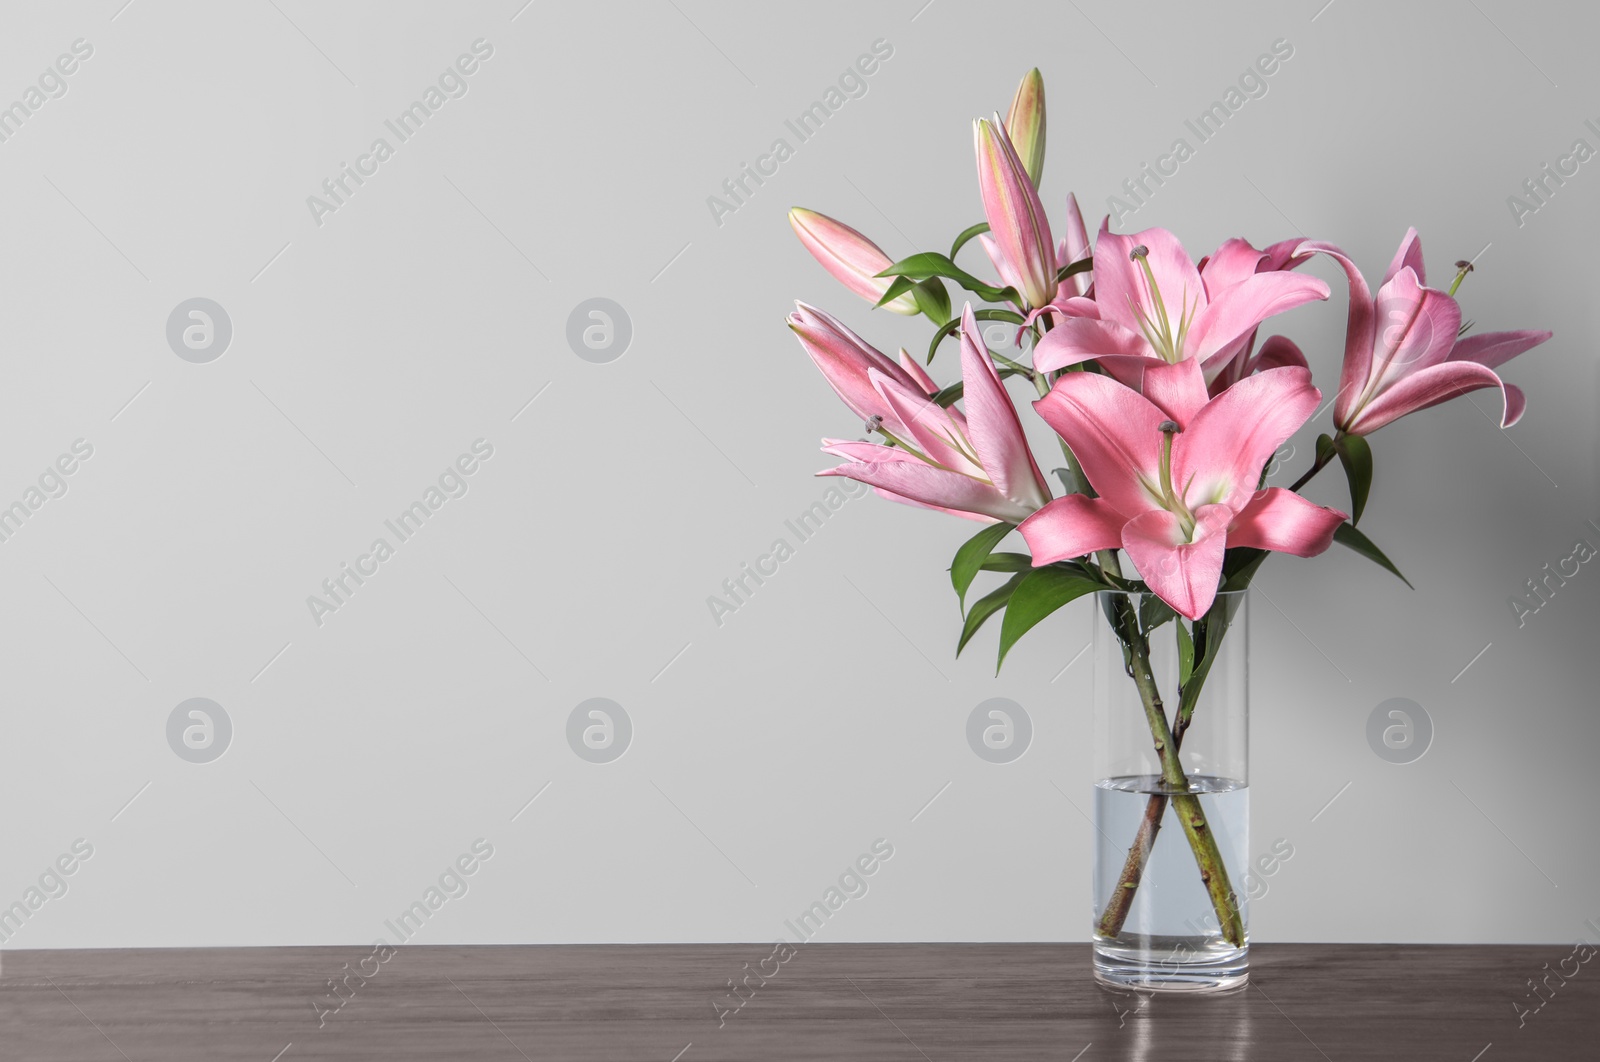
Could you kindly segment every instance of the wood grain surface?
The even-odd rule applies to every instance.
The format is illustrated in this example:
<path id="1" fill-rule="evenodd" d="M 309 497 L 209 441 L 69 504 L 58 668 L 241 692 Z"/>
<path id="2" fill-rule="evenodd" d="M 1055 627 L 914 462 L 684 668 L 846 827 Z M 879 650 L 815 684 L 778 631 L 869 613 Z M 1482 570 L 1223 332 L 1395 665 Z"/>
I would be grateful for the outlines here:
<path id="1" fill-rule="evenodd" d="M 1231 995 L 1207 997 L 1115 995 L 1094 986 L 1086 944 L 801 945 L 764 985 L 751 976 L 743 1005 L 719 1019 L 716 1006 L 731 1007 L 728 980 L 739 981 L 772 953 L 771 944 L 406 947 L 341 986 L 342 1007 L 328 988 L 372 955 L 371 947 L 6 952 L 0 980 L 0 1059 L 99 1062 L 299 1062 L 312 1059 L 635 1060 L 690 1062 L 706 1060 L 1079 1060 L 1338 1062 L 1361 1059 L 1456 1062 L 1600 1060 L 1600 963 L 1579 966 L 1572 977 L 1550 976 L 1539 998 L 1529 988 L 1572 953 L 1569 946 L 1255 945 L 1249 987 Z"/>

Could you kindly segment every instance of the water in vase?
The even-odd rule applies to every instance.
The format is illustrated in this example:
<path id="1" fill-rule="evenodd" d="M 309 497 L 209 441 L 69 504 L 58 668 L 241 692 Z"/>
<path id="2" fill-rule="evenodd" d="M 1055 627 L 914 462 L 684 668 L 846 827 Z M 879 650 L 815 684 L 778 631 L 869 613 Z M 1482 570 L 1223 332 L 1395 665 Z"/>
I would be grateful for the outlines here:
<path id="1" fill-rule="evenodd" d="M 1102 779 L 1095 787 L 1096 852 L 1093 887 L 1097 976 L 1105 982 L 1135 989 L 1150 979 L 1152 969 L 1159 972 L 1165 989 L 1187 985 L 1200 992 L 1242 986 L 1246 975 L 1246 949 L 1228 941 L 1172 802 L 1167 800 L 1161 826 L 1130 901 L 1123 896 L 1127 914 L 1115 936 L 1101 936 L 1103 916 L 1122 888 L 1128 852 L 1146 817 L 1151 795 L 1166 792 L 1158 775 Z M 1203 775 L 1191 775 L 1189 792 L 1195 794 L 1216 842 L 1238 903 L 1241 923 L 1247 926 L 1249 789 L 1236 781 Z"/>

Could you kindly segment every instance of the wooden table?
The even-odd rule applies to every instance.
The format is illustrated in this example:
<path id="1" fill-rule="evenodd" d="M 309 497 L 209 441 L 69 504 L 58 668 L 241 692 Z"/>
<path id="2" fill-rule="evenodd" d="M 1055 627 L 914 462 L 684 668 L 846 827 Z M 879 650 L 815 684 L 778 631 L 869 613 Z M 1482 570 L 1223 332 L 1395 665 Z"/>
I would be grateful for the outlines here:
<path id="1" fill-rule="evenodd" d="M 1256 945 L 1249 988 L 1224 997 L 1113 996 L 1092 984 L 1086 944 L 802 945 L 765 983 L 752 975 L 743 1005 L 732 1010 L 727 988 L 772 955 L 770 944 L 402 948 L 380 963 L 366 947 L 38 952 L 6 951 L 0 983 L 0 1059 L 23 1060 L 267 1062 L 314 1059 L 631 1060 L 906 1060 L 1180 1060 L 1202 1062 L 1395 1059 L 1416 1062 L 1600 1059 L 1600 961 L 1580 966 L 1569 980 L 1551 976 L 1542 1008 L 1519 1021 L 1513 1002 L 1533 1008 L 1527 980 L 1558 968 L 1570 946 Z M 340 987 L 342 1007 L 326 982 L 359 971 Z"/>

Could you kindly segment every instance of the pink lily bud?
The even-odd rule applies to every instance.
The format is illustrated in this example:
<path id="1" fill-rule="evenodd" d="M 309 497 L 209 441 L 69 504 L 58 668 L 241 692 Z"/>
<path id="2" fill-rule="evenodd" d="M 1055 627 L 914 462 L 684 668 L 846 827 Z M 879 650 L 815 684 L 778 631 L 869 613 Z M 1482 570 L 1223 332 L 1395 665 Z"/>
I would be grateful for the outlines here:
<path id="1" fill-rule="evenodd" d="M 853 292 L 875 304 L 893 283 L 893 278 L 876 276 L 894 262 L 871 240 L 850 226 L 812 210 L 796 207 L 789 212 L 790 224 L 802 243 L 827 271 Z M 916 315 L 919 311 L 913 295 L 908 292 L 885 304 L 885 308 L 901 315 Z"/>
<path id="2" fill-rule="evenodd" d="M 1055 246 L 1039 195 L 998 116 L 992 121 L 980 119 L 973 124 L 980 188 L 985 214 L 991 229 L 986 245 L 996 257 L 1003 282 L 1016 287 L 1027 306 L 1034 309 L 1048 304 L 1057 290 Z"/>
<path id="3" fill-rule="evenodd" d="M 1028 175 L 1037 188 L 1041 180 L 1045 154 L 1046 136 L 1046 117 L 1044 87 L 1041 72 L 1035 67 L 1021 81 L 1005 120 L 1005 126 Z"/>

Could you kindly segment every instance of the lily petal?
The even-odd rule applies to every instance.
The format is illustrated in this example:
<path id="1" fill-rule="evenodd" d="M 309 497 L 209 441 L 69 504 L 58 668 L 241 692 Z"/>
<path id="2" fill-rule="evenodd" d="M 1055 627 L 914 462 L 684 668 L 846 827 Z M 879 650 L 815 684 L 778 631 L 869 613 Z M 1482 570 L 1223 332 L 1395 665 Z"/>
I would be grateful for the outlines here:
<path id="1" fill-rule="evenodd" d="M 890 415 L 885 418 L 886 423 L 899 423 L 901 430 L 890 429 L 904 442 L 913 445 L 927 457 L 950 470 L 969 476 L 988 478 L 967 449 L 965 419 L 959 411 L 939 406 L 925 394 L 905 386 L 873 369 L 870 376 Z"/>
<path id="2" fill-rule="evenodd" d="M 1067 197 L 1067 215 L 1066 234 L 1058 246 L 1057 267 L 1076 263 L 1092 253 L 1084 220 L 1075 195 L 1069 193 Z M 1093 269 L 1086 272 L 1072 275 L 1063 280 L 1058 288 L 1056 299 L 1058 303 L 1064 300 L 1085 295 L 1092 285 Z"/>
<path id="3" fill-rule="evenodd" d="M 1321 394 L 1312 384 L 1309 370 L 1298 367 L 1283 367 L 1262 372 L 1239 381 L 1201 409 L 1182 433 L 1174 438 L 1171 476 L 1191 507 L 1219 502 L 1240 509 L 1255 492 L 1263 467 L 1280 445 L 1298 430 L 1317 408 Z"/>
<path id="4" fill-rule="evenodd" d="M 917 361 L 903 346 L 899 353 L 899 363 L 914 382 L 916 386 L 929 396 L 937 394 L 940 389 Z"/>
<path id="5" fill-rule="evenodd" d="M 1273 487 L 1257 492 L 1234 517 L 1228 532 L 1228 547 L 1247 547 L 1284 552 L 1303 557 L 1315 556 L 1325 551 L 1332 544 L 1334 531 L 1347 518 L 1347 514 L 1318 505 L 1289 490 Z"/>
<path id="6" fill-rule="evenodd" d="M 1018 524 L 1032 514 L 1031 510 L 1010 501 L 990 484 L 959 473 L 936 468 L 913 458 L 907 461 L 852 462 L 819 472 L 818 476 L 841 476 L 863 482 L 924 505 Z"/>
<path id="7" fill-rule="evenodd" d="M 1206 382 L 1199 362 L 1194 359 L 1186 359 L 1175 364 L 1146 359 L 1148 363 L 1144 369 L 1139 389 L 1145 398 L 1157 406 L 1182 429 L 1187 427 L 1191 419 L 1208 401 Z"/>
<path id="8" fill-rule="evenodd" d="M 1203 309 L 1208 298 L 1200 274 L 1177 238 L 1165 229 L 1149 229 L 1129 236 L 1110 233 L 1108 217 L 1098 236 L 1095 249 L 1095 286 L 1102 319 L 1113 321 L 1136 333 L 1140 332 L 1139 311 L 1154 317 L 1154 299 L 1142 267 L 1130 258 L 1131 250 L 1142 245 L 1148 250 L 1147 261 L 1174 329 L 1188 304 L 1192 315 L 1196 305 Z"/>
<path id="9" fill-rule="evenodd" d="M 869 378 L 870 371 L 875 370 L 915 391 L 916 382 L 900 367 L 833 316 L 803 303 L 797 303 L 797 310 L 788 317 L 788 324 L 825 378 L 848 407 L 864 421 L 875 415 L 889 416 L 889 411 Z"/>
<path id="10" fill-rule="evenodd" d="M 984 471 L 999 491 L 1032 511 L 1050 501 L 1050 492 L 1033 458 L 1014 406 L 987 353 L 970 302 L 963 310 L 960 344 L 963 382 L 963 401 L 967 424 L 967 435 Z"/>
<path id="11" fill-rule="evenodd" d="M 1254 247 L 1246 240 L 1236 237 L 1226 241 L 1202 263 L 1199 271 L 1209 293 L 1216 293 L 1242 281 L 1257 273 L 1264 257 L 1264 252 Z"/>
<path id="12" fill-rule="evenodd" d="M 1028 545 L 1035 567 L 1082 556 L 1098 550 L 1116 548 L 1122 544 L 1122 529 L 1127 519 L 1104 499 L 1072 494 L 1051 502 L 1022 522 L 1018 528 Z"/>
<path id="13" fill-rule="evenodd" d="M 1191 536 L 1185 536 L 1177 516 L 1165 510 L 1148 511 L 1129 520 L 1122 530 L 1122 544 L 1147 585 L 1173 609 L 1193 621 L 1209 611 L 1218 589 L 1228 535 L 1227 530 L 1234 512 L 1225 505 L 1206 505 L 1195 511 L 1195 527 Z"/>
<path id="14" fill-rule="evenodd" d="M 1375 302 L 1375 333 L 1372 374 L 1364 394 L 1356 397 L 1370 399 L 1404 375 L 1446 360 L 1459 336 L 1461 321 L 1460 305 L 1444 292 L 1425 287 L 1410 266 L 1404 266 L 1377 291 Z"/>
<path id="15" fill-rule="evenodd" d="M 1034 350 L 1033 362 L 1036 369 L 1041 372 L 1054 371 L 1089 360 L 1110 355 L 1122 355 L 1150 360 L 1150 346 L 1142 336 L 1119 323 L 1087 317 L 1068 316 L 1040 338 Z"/>
<path id="16" fill-rule="evenodd" d="M 1300 348 L 1291 340 L 1284 336 L 1274 335 L 1266 340 L 1252 361 L 1247 373 L 1267 370 L 1273 368 L 1292 366 L 1309 369 L 1309 363 Z"/>
<path id="17" fill-rule="evenodd" d="M 1476 362 L 1494 369 L 1520 354 L 1550 339 L 1554 333 L 1544 330 L 1518 330 L 1470 335 L 1457 342 L 1448 359 L 1452 361 L 1464 360 Z"/>
<path id="18" fill-rule="evenodd" d="M 1253 274 L 1240 282 L 1211 294 L 1209 303 L 1195 318 L 1190 328 L 1186 349 L 1203 360 L 1227 351 L 1230 344 L 1254 330 L 1267 318 L 1311 301 L 1328 299 L 1330 292 L 1328 285 L 1315 276 L 1279 271 Z"/>
<path id="19" fill-rule="evenodd" d="M 1078 371 L 1060 377 L 1047 395 L 1033 404 L 1043 419 L 1066 441 L 1095 490 L 1121 512 L 1135 514 L 1156 506 L 1160 495 L 1161 424 L 1168 415 L 1137 392 L 1103 375 Z"/>
<path id="20" fill-rule="evenodd" d="M 1385 285 L 1404 268 L 1410 268 L 1420 284 L 1426 285 L 1425 269 L 1420 239 L 1416 229 L 1413 227 L 1408 229 L 1384 277 Z"/>
<path id="21" fill-rule="evenodd" d="M 1298 247 L 1299 253 L 1323 253 L 1334 259 L 1345 272 L 1349 291 L 1349 303 L 1346 333 L 1346 345 L 1336 403 L 1353 402 L 1365 387 L 1371 370 L 1373 354 L 1375 311 L 1372 295 L 1364 278 L 1352 260 L 1339 248 L 1331 243 L 1308 241 Z"/>
<path id="22" fill-rule="evenodd" d="M 1521 417 L 1525 407 L 1525 397 L 1519 389 L 1505 384 L 1493 370 L 1474 361 L 1447 361 L 1417 371 L 1396 382 L 1360 410 L 1353 423 L 1344 429 L 1351 434 L 1366 435 L 1412 412 L 1433 406 L 1473 390 L 1495 387 L 1502 389 L 1504 407 L 1501 428 L 1510 427 Z"/>

